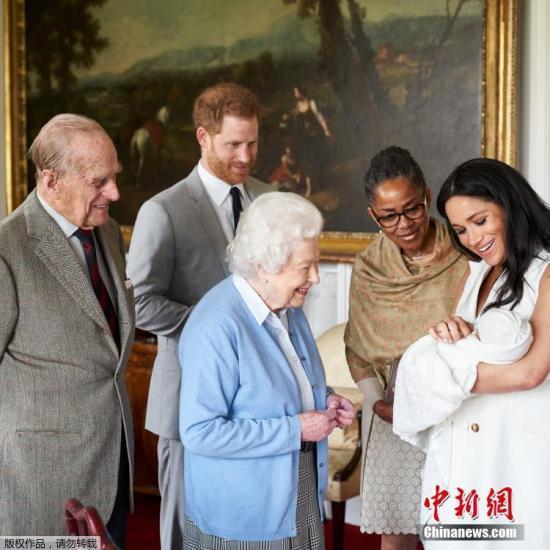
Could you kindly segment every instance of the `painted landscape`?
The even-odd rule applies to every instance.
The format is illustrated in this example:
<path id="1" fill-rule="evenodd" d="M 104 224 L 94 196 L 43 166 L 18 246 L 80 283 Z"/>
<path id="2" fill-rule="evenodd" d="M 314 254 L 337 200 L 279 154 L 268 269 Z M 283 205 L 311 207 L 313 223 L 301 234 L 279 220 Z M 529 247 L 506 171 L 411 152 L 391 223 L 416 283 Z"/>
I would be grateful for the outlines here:
<path id="1" fill-rule="evenodd" d="M 124 169 L 119 178 L 122 199 L 112 209 L 114 217 L 122 224 L 131 225 L 143 201 L 187 175 L 197 161 L 199 153 L 190 116 L 193 100 L 203 88 L 218 81 L 234 80 L 256 91 L 264 107 L 259 157 L 254 175 L 280 189 L 298 192 L 316 204 L 325 214 L 327 231 L 371 231 L 375 227 L 368 221 L 361 180 L 371 157 L 382 147 L 395 144 L 408 148 L 419 161 L 435 193 L 450 170 L 461 160 L 479 155 L 481 139 L 483 1 L 420 0 L 416 2 L 396 0 L 162 0 L 154 2 L 131 0 L 27 0 L 26 13 L 28 140 L 32 140 L 43 123 L 57 112 L 79 112 L 95 118 L 107 129 L 116 144 Z M 45 27 L 59 32 L 43 33 Z"/>

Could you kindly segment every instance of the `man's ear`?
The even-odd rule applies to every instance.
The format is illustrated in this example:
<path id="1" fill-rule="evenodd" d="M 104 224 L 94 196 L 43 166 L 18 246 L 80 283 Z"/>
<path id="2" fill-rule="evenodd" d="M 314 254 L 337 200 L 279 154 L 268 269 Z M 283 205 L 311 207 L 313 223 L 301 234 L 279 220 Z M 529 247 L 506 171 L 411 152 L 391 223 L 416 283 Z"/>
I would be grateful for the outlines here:
<path id="1" fill-rule="evenodd" d="M 57 170 L 45 169 L 40 172 L 40 182 L 41 180 L 43 190 L 49 195 L 53 195 L 57 196 L 59 194 L 58 181 L 59 183 Z"/>
<path id="2" fill-rule="evenodd" d="M 201 126 L 197 128 L 196 133 L 196 137 L 198 142 L 202 149 L 203 148 L 207 148 L 209 143 L 210 137 L 207 130 L 203 127 Z"/>

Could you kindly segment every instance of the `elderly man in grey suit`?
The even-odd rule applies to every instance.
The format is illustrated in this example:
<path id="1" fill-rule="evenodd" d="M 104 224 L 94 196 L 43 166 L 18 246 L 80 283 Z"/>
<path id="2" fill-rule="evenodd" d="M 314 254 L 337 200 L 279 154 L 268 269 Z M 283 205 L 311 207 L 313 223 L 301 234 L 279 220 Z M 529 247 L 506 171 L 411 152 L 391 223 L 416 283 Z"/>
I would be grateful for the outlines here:
<path id="1" fill-rule="evenodd" d="M 2 450 L 0 464 L 0 535 L 64 535 L 64 503 L 71 496 L 96 507 L 118 545 L 123 547 L 127 512 L 131 505 L 131 488 L 133 444 L 131 413 L 124 381 L 124 372 L 134 332 L 134 311 L 132 291 L 126 283 L 123 239 L 118 226 L 109 216 L 109 204 L 119 198 L 116 181 L 119 165 L 114 145 L 101 126 L 91 119 L 77 115 L 63 114 L 53 118 L 43 127 L 31 146 L 29 154 L 36 167 L 36 188 L 18 208 L 0 224 L 0 436 Z"/>
<path id="2" fill-rule="evenodd" d="M 159 486 L 162 498 L 160 524 L 162 549 L 182 548 L 184 519 L 183 452 L 179 431 L 179 404 L 180 370 L 177 351 L 180 334 L 192 308 L 209 289 L 229 274 L 226 258 L 226 247 L 233 237 L 240 212 L 259 194 L 272 189 L 249 176 L 257 155 L 260 107 L 257 98 L 247 89 L 233 83 L 221 83 L 203 91 L 195 102 L 192 114 L 201 151 L 200 161 L 188 177 L 144 203 L 136 220 L 129 254 L 128 271 L 134 285 L 137 326 L 158 335 L 158 352 L 153 371 L 147 406 L 146 429 L 158 434 Z"/>

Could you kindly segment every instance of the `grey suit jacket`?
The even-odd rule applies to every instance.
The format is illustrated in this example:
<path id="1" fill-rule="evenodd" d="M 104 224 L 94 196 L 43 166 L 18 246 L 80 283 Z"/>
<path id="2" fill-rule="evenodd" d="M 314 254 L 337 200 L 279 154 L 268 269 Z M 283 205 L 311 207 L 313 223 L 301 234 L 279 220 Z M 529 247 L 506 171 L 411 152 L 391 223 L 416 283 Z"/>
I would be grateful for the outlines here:
<path id="1" fill-rule="evenodd" d="M 179 408 L 180 368 L 177 351 L 179 339 L 183 326 L 193 307 L 208 290 L 229 274 L 226 258 L 227 241 L 214 208 L 195 168 L 188 177 L 144 203 L 139 212 L 134 227 L 128 260 L 127 272 L 133 283 L 136 308 L 136 321 L 138 327 L 156 334 L 158 338 L 158 351 L 153 370 L 149 392 L 145 427 L 149 430 L 165 438 L 179 439 Z M 250 177 L 245 183 L 246 190 L 255 197 L 274 188 Z"/>
<path id="2" fill-rule="evenodd" d="M 0 534 L 64 535 L 64 503 L 69 496 L 95 506 L 106 521 L 110 517 L 115 500 L 121 449 L 122 427 L 125 431 L 131 475 L 133 470 L 133 434 L 130 407 L 124 380 L 124 371 L 133 337 L 134 316 L 132 291 L 125 288 L 123 241 L 117 224 L 110 220 L 96 232 L 116 289 L 121 343 L 120 353 L 89 281 L 60 228 L 42 207 L 33 191 L 20 207 L 0 224 L 0 503 Z"/>

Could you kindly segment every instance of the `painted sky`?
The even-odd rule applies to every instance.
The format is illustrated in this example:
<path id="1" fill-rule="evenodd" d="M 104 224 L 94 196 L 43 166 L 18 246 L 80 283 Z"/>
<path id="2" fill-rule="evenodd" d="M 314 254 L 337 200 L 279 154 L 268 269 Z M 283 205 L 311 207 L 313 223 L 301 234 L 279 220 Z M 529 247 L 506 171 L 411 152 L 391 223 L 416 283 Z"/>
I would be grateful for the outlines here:
<path id="1" fill-rule="evenodd" d="M 183 49 L 196 46 L 228 46 L 238 38 L 260 35 L 268 31 L 275 22 L 296 10 L 294 5 L 285 6 L 280 0 L 110 0 L 104 6 L 93 10 L 101 25 L 101 34 L 109 39 L 110 47 L 97 56 L 95 65 L 84 73 L 91 75 L 107 72 L 122 72 L 144 57 L 144 51 L 149 58 L 172 49 Z M 367 8 L 367 20 L 378 21 L 388 16 L 398 14 L 403 16 L 443 14 L 445 10 L 446 0 L 358 0 L 361 5 Z M 482 2 L 478 0 L 470 0 L 463 9 L 462 14 L 474 13 L 479 14 Z"/>

